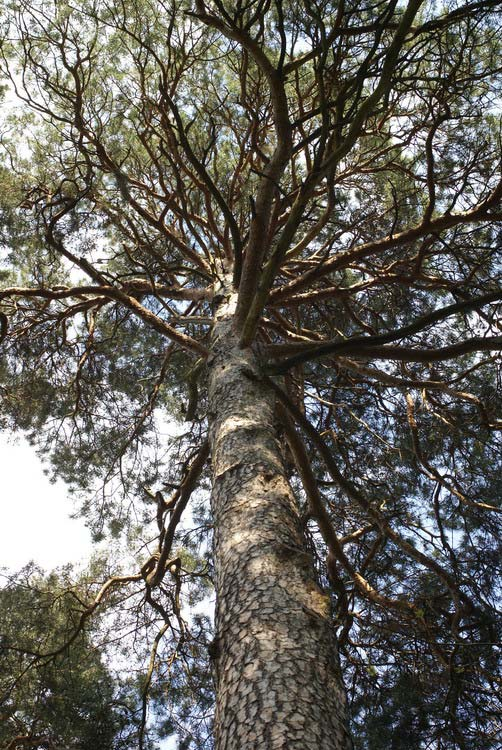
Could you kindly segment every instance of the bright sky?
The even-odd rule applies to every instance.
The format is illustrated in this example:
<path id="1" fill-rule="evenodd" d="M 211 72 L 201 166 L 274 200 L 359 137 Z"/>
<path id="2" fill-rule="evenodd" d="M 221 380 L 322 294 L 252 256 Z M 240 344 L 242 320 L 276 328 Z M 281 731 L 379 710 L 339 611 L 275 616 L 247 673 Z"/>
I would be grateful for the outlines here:
<path id="1" fill-rule="evenodd" d="M 74 508 L 65 483 L 60 482 L 52 484 L 44 473 L 44 468 L 34 449 L 21 437 L 14 442 L 4 433 L 0 433 L 0 565 L 16 570 L 32 560 L 47 570 L 68 563 L 88 560 L 92 550 L 90 533 L 82 520 L 69 518 Z"/>

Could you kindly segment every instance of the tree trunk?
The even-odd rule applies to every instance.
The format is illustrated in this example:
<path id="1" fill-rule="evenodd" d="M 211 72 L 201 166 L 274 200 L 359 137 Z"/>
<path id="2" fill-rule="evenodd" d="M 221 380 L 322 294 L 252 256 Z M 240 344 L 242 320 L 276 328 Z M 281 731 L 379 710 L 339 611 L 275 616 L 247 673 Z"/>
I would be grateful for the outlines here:
<path id="1" fill-rule="evenodd" d="M 232 325 L 235 308 L 235 295 L 229 293 L 217 311 L 209 361 L 209 413 L 213 474 L 214 558 L 216 573 L 216 637 L 211 649 L 216 685 L 215 748 L 221 750 L 346 750 L 351 746 L 346 723 L 346 702 L 330 615 L 330 601 L 315 581 L 311 556 L 306 550 L 297 503 L 287 480 L 276 435 L 273 395 L 261 379 L 253 350 L 240 348 Z"/>

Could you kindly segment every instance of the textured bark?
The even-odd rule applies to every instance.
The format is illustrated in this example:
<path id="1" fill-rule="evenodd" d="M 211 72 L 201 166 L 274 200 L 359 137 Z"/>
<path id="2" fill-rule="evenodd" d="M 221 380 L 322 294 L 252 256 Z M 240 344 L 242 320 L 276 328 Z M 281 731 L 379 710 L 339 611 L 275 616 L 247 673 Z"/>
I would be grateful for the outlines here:
<path id="1" fill-rule="evenodd" d="M 211 651 L 215 675 L 217 699 L 215 730 L 216 750 L 346 750 L 351 745 L 347 731 L 345 698 L 330 614 L 330 601 L 315 582 L 311 557 L 305 548 L 297 503 L 285 475 L 275 429 L 274 397 L 261 378 L 252 349 L 238 349 L 238 340 L 232 327 L 236 299 L 230 294 L 220 306 L 216 316 L 209 366 L 209 405 L 213 479 L 212 506 L 215 526 L 214 553 L 217 592 L 216 635 Z"/>

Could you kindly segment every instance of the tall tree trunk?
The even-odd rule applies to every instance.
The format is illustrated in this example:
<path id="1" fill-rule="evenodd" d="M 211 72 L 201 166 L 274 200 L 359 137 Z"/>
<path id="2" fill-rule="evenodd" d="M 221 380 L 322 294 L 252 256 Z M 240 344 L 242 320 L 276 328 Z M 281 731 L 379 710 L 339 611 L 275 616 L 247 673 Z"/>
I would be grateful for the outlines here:
<path id="1" fill-rule="evenodd" d="M 253 350 L 240 349 L 232 325 L 235 307 L 235 295 L 228 294 L 217 311 L 209 363 L 209 410 L 213 473 L 214 557 L 216 572 L 216 636 L 212 650 L 217 698 L 215 732 L 216 750 L 346 750 L 351 745 L 346 727 L 346 703 L 330 616 L 329 599 L 315 582 L 311 557 L 306 550 L 297 503 L 285 474 L 275 427 L 274 397 L 261 378 Z"/>

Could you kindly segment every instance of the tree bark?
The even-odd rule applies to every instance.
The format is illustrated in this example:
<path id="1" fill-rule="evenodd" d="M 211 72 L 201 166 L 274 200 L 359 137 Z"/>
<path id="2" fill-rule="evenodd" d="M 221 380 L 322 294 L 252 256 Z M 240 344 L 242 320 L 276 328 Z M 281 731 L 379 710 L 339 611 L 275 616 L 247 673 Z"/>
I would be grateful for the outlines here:
<path id="1" fill-rule="evenodd" d="M 315 581 L 311 556 L 306 550 L 298 506 L 284 471 L 274 414 L 274 395 L 262 380 L 256 356 L 250 348 L 240 349 L 234 328 L 235 294 L 228 293 L 216 312 L 208 374 L 210 433 L 213 474 L 214 560 L 216 572 L 216 636 L 210 649 L 216 684 L 215 746 L 217 750 L 347 750 L 351 745 L 346 723 L 346 702 L 330 613 L 330 600 Z"/>

